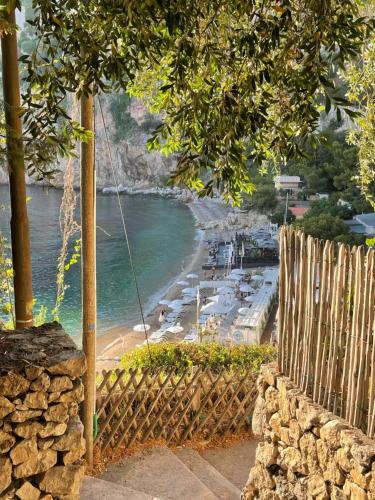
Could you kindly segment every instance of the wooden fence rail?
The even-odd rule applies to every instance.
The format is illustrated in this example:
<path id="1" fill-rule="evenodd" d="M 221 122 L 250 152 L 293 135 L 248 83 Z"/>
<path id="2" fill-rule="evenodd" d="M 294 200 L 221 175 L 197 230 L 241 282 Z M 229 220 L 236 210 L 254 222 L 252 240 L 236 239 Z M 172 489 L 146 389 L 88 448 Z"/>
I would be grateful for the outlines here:
<path id="1" fill-rule="evenodd" d="M 363 247 L 351 247 L 305 236 L 303 232 L 283 227 L 280 236 L 279 324 L 279 369 L 293 380 L 295 384 L 316 402 L 365 432 L 370 437 L 374 437 L 375 429 L 375 266 L 374 250 L 370 250 L 365 254 Z"/>
<path id="2" fill-rule="evenodd" d="M 181 374 L 177 375 L 172 371 L 158 370 L 152 373 L 149 369 L 127 371 L 123 370 L 103 371 L 103 378 L 97 390 L 98 433 L 95 442 L 103 451 L 110 447 L 114 449 L 122 445 L 128 449 L 135 441 L 144 442 L 150 438 L 156 439 L 163 438 L 168 442 L 181 443 L 200 435 L 208 439 L 217 433 L 238 432 L 244 427 L 250 425 L 250 418 L 256 399 L 255 374 L 249 370 L 230 374 L 224 371 L 216 374 L 207 369 L 195 368 L 187 369 Z"/>

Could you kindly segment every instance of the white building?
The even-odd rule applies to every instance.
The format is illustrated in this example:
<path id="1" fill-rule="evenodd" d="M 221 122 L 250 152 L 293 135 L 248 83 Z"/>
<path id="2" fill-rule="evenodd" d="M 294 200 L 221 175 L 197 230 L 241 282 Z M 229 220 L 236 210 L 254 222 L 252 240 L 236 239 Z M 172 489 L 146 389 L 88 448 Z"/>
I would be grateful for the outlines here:
<path id="1" fill-rule="evenodd" d="M 299 190 L 301 186 L 302 182 L 299 176 L 279 175 L 281 176 L 276 176 L 274 179 L 274 184 L 276 189 L 279 190 L 283 189 L 288 190 L 286 189 L 293 190 Z"/>
<path id="2" fill-rule="evenodd" d="M 363 227 L 363 234 L 370 235 L 372 236 L 375 235 L 375 213 L 368 213 L 366 214 L 355 215 L 352 220 L 354 220 Z"/>

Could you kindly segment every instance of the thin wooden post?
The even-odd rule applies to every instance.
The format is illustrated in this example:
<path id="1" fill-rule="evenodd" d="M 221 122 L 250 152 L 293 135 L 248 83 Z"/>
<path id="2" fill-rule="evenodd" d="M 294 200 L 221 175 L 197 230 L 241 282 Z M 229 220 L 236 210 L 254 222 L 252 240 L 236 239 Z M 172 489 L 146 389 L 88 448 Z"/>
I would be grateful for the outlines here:
<path id="1" fill-rule="evenodd" d="M 87 360 L 87 370 L 83 379 L 85 390 L 85 399 L 83 404 L 82 413 L 86 443 L 86 460 L 91 466 L 93 462 L 93 455 L 94 427 L 93 423 L 95 411 L 95 373 L 96 351 L 96 190 L 95 167 L 94 139 L 90 138 L 87 142 L 81 144 L 81 224 L 82 246 L 82 323 L 83 347 Z M 81 124 L 86 130 L 94 132 L 94 99 L 92 94 L 83 93 L 81 99 Z"/>
<path id="2" fill-rule="evenodd" d="M 22 123 L 20 115 L 20 93 L 18 63 L 17 38 L 16 32 L 1 38 L 3 89 L 5 109 L 6 136 L 9 177 L 11 212 L 11 232 L 15 307 L 16 329 L 33 326 L 32 272 L 29 225 L 26 202 L 25 167 L 22 134 Z M 3 13 L 7 22 L 15 26 L 15 13 L 13 9 L 9 14 Z"/>

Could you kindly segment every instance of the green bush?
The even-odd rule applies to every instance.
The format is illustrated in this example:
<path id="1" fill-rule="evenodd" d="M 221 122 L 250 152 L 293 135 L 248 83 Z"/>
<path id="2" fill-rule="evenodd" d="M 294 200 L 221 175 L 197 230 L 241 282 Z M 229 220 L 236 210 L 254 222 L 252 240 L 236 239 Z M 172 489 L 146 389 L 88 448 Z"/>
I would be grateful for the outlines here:
<path id="1" fill-rule="evenodd" d="M 214 343 L 196 344 L 198 343 L 183 343 L 179 345 L 168 343 L 150 345 L 151 358 L 147 346 L 143 346 L 125 354 L 122 358 L 121 363 L 121 367 L 126 369 L 143 368 L 150 368 L 154 370 L 161 367 L 167 369 L 174 368 L 176 373 L 180 373 L 188 367 L 197 366 L 204 368 L 209 368 L 214 372 L 218 372 L 223 368 L 230 371 L 240 368 L 246 369 L 250 368 L 254 371 L 258 371 L 262 364 L 271 362 L 276 359 L 276 348 L 269 344 L 239 345 L 227 347 Z"/>

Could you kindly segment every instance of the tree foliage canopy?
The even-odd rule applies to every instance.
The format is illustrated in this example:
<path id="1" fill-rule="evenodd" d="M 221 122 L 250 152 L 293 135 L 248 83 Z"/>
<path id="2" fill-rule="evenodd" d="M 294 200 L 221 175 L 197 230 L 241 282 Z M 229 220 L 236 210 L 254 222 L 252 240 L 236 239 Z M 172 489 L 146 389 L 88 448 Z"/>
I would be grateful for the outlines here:
<path id="1" fill-rule="evenodd" d="M 164 111 L 164 123 L 156 130 L 149 147 L 179 154 L 179 160 L 174 179 L 198 190 L 201 195 L 210 194 L 215 186 L 221 186 L 227 198 L 238 202 L 240 191 L 249 192 L 252 188 L 246 164 L 250 157 L 257 166 L 277 159 L 288 160 L 303 150 L 316 129 L 319 115 L 319 108 L 324 98 L 327 110 L 333 105 L 352 114 L 348 101 L 339 96 L 331 68 L 344 65 L 349 58 L 358 54 L 369 23 L 357 15 L 357 2 L 353 0 L 332 0 L 328 3 L 317 0 L 175 0 L 168 2 L 157 0 L 88 0 L 81 2 L 70 0 L 33 0 L 36 15 L 32 23 L 38 42 L 31 56 L 24 55 L 21 59 L 27 67 L 24 115 L 27 157 L 31 166 L 30 174 L 54 175 L 45 167 L 56 153 L 66 154 L 72 151 L 72 140 L 85 140 L 85 133 L 67 114 L 67 93 L 104 92 L 131 88 L 132 92 L 146 98 L 152 108 Z"/>

